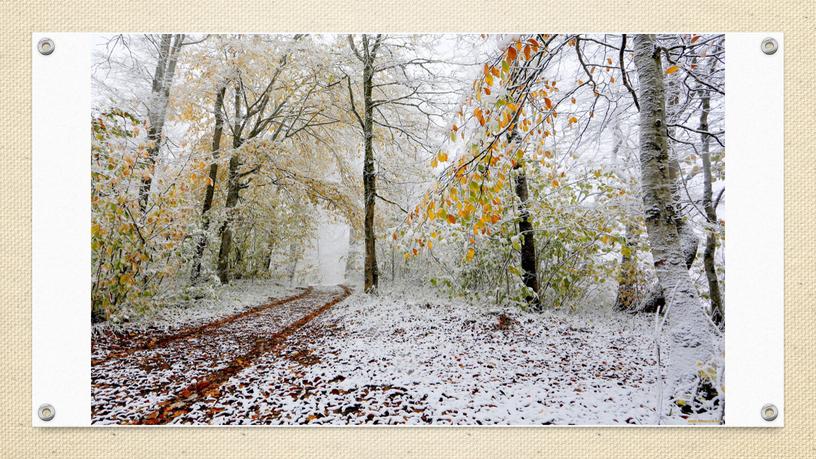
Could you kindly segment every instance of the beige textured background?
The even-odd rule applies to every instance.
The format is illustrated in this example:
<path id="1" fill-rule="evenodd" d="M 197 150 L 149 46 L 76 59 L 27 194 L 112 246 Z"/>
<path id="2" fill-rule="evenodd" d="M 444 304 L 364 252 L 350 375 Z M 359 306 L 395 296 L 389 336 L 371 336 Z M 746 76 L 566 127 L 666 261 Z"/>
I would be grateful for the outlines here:
<path id="1" fill-rule="evenodd" d="M 4 458 L 51 457 L 320 457 L 451 456 L 474 457 L 730 457 L 816 457 L 814 437 L 814 353 L 816 326 L 814 304 L 816 244 L 812 236 L 816 198 L 814 149 L 816 113 L 814 75 L 816 20 L 816 3 L 811 0 L 741 0 L 696 2 L 656 0 L 585 2 L 529 0 L 525 1 L 369 0 L 355 2 L 338 0 L 232 1 L 198 0 L 154 1 L 44 1 L 0 0 L 0 72 L 3 81 L 0 90 L 0 247 L 0 363 L 0 455 Z M 785 33 L 785 164 L 786 416 L 784 429 L 706 429 L 398 428 L 113 429 L 34 429 L 30 426 L 31 268 L 30 34 L 34 31 L 197 31 L 201 32 L 362 31 L 458 31 L 485 32 L 514 30 L 571 31 L 781 31 Z"/>

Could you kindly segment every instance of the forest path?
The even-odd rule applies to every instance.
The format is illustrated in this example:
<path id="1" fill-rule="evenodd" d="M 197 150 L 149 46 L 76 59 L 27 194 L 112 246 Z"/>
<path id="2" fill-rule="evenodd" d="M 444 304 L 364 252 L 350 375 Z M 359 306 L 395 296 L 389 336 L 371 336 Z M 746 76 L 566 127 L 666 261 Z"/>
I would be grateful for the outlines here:
<path id="1" fill-rule="evenodd" d="M 312 293 L 314 287 L 305 287 L 299 293 L 279 299 L 270 299 L 270 302 L 244 310 L 240 312 L 197 325 L 184 327 L 174 330 L 162 330 L 152 329 L 133 331 L 125 335 L 110 333 L 97 338 L 92 341 L 92 365 L 98 365 L 113 359 L 119 359 L 138 351 L 164 347 L 170 343 L 181 339 L 193 337 L 227 324 L 244 317 L 260 313 L 269 308 L 279 306 L 301 298 Z"/>
<path id="2" fill-rule="evenodd" d="M 168 335 L 153 335 L 127 347 L 119 345 L 109 352 L 94 350 L 100 357 L 92 361 L 92 423 L 105 424 L 159 424 L 168 423 L 185 412 L 203 397 L 218 391 L 221 384 L 251 365 L 256 358 L 282 347 L 287 337 L 348 296 L 352 291 L 343 285 L 338 287 L 307 289 L 298 294 L 262 305 L 200 326 L 183 329 Z"/>

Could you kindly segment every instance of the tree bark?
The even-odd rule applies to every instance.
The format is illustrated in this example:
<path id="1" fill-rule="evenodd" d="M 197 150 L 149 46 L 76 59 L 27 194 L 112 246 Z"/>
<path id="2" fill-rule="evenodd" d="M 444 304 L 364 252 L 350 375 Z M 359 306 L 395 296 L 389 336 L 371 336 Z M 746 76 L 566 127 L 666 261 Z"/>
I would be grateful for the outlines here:
<path id="1" fill-rule="evenodd" d="M 202 233 L 199 237 L 196 246 L 196 251 L 194 256 L 192 276 L 193 281 L 197 280 L 200 275 L 202 259 L 207 240 L 207 233 L 210 223 L 209 212 L 212 207 L 215 184 L 217 179 L 218 165 L 218 160 L 223 129 L 223 110 L 226 87 L 223 85 L 217 93 L 214 108 L 215 123 L 211 149 L 212 155 L 212 160 L 209 170 L 209 181 L 206 188 L 204 200 L 202 208 Z"/>
<path id="2" fill-rule="evenodd" d="M 379 40 L 370 48 L 367 35 L 363 35 L 363 55 L 364 59 L 363 78 L 364 113 L 363 122 L 364 146 L 364 163 L 363 170 L 364 192 L 364 209 L 365 213 L 364 222 L 365 259 L 364 268 L 364 291 L 368 293 L 376 291 L 378 286 L 378 266 L 376 258 L 376 238 L 374 225 L 376 194 L 376 174 L 374 164 L 373 141 L 373 114 L 374 104 L 372 98 L 374 66 L 373 65 Z"/>
<path id="3" fill-rule="evenodd" d="M 238 150 L 242 144 L 241 128 L 240 90 L 236 84 L 234 104 L 235 108 L 235 116 L 233 130 L 232 154 L 228 166 L 228 190 L 225 205 L 226 216 L 219 232 L 221 241 L 219 250 L 217 266 L 218 276 L 222 284 L 227 284 L 230 280 L 229 258 L 232 250 L 233 236 L 232 226 L 234 215 L 234 209 L 239 200 L 241 184 L 240 168 L 241 162 Z"/>
<path id="4" fill-rule="evenodd" d="M 673 202 L 665 114 L 665 101 L 663 73 L 659 51 L 656 47 L 654 35 L 636 35 L 634 39 L 635 62 L 639 78 L 640 126 L 640 157 L 645 220 L 657 274 L 666 295 L 668 331 L 670 348 L 666 374 L 666 388 L 660 412 L 664 414 L 678 411 L 675 402 L 682 400 L 690 404 L 697 394 L 699 365 L 708 365 L 715 359 L 713 339 L 708 318 L 705 314 L 688 271 L 679 239 L 675 207 Z"/>
<path id="5" fill-rule="evenodd" d="M 219 278 L 222 284 L 227 284 L 230 280 L 229 257 L 232 249 L 233 237 L 232 225 L 234 216 L 234 209 L 237 204 L 239 198 L 240 182 L 239 172 L 240 164 L 240 160 L 237 152 L 233 152 L 233 156 L 230 159 L 228 167 L 228 189 L 227 198 L 225 204 L 226 215 L 220 231 L 221 240 L 218 258 L 217 269 Z"/>
<path id="6" fill-rule="evenodd" d="M 519 200 L 519 218 L 518 227 L 521 240 L 520 262 L 522 274 L 522 280 L 525 286 L 535 294 L 528 294 L 524 300 L 535 309 L 540 308 L 539 291 L 539 287 L 537 271 L 534 231 L 528 207 L 528 203 L 529 195 L 526 175 L 523 164 L 517 164 L 516 169 L 517 173 L 515 181 L 515 193 Z"/>
<path id="7" fill-rule="evenodd" d="M 703 205 L 707 220 L 706 241 L 703 262 L 708 284 L 712 319 L 714 323 L 721 327 L 724 327 L 724 310 L 722 302 L 718 277 L 715 264 L 716 242 L 716 234 L 718 226 L 718 220 L 712 197 L 712 177 L 710 153 L 710 137 L 705 133 L 709 131 L 708 118 L 710 107 L 710 98 L 707 91 L 701 91 L 702 95 L 701 99 L 702 107 L 700 118 L 700 127 L 702 144 L 701 153 L 704 177 L 703 192 Z"/>
<path id="8" fill-rule="evenodd" d="M 682 208 L 681 203 L 685 194 L 685 186 L 678 158 L 669 150 L 669 173 L 672 186 L 672 197 L 675 209 L 675 222 L 677 227 L 679 240 L 687 269 L 691 268 L 696 257 L 700 240 L 692 226 L 682 214 Z M 641 312 L 654 313 L 665 305 L 664 288 L 658 283 L 652 284 L 642 304 Z M 679 96 L 674 90 L 668 97 L 669 109 L 679 102 Z M 666 129 L 670 140 L 673 136 L 675 128 L 671 127 Z"/>
<path id="9" fill-rule="evenodd" d="M 139 188 L 139 205 L 142 216 L 147 212 L 155 165 L 157 161 L 162 137 L 170 91 L 180 50 L 185 35 L 162 34 L 158 59 L 152 82 L 151 95 L 148 110 L 148 118 L 150 125 L 148 129 L 148 138 L 149 142 L 144 173 Z"/>

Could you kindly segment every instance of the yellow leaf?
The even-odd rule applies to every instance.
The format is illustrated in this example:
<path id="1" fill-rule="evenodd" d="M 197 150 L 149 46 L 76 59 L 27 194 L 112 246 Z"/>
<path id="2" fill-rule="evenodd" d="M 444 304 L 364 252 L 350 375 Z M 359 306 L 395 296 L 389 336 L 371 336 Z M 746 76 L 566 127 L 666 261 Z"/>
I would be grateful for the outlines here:
<path id="1" fill-rule="evenodd" d="M 672 74 L 678 71 L 679 69 L 680 68 L 676 65 L 672 65 L 666 69 L 666 74 Z"/>
<path id="2" fill-rule="evenodd" d="M 475 255 L 475 251 L 473 248 L 469 248 L 466 255 L 466 259 L 469 263 L 473 259 Z"/>
<path id="3" fill-rule="evenodd" d="M 478 108 L 475 108 L 473 112 L 474 116 L 478 119 L 481 126 L 485 126 L 485 120 L 481 109 L 477 107 Z"/>
<path id="4" fill-rule="evenodd" d="M 448 160 L 448 156 L 446 152 L 444 152 L 440 151 L 437 157 L 439 162 L 445 162 Z"/>
<path id="5" fill-rule="evenodd" d="M 553 179 L 552 182 L 552 186 L 554 187 L 558 187 L 559 185 L 559 181 L 557 179 Z"/>

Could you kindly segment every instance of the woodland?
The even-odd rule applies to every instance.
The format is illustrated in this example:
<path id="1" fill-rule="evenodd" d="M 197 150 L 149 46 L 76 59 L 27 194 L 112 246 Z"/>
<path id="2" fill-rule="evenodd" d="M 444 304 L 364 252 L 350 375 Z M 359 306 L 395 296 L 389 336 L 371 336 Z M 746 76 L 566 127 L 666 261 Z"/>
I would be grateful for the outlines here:
<path id="1" fill-rule="evenodd" d="M 207 35 L 203 34 L 106 35 L 97 37 L 92 58 L 92 275 L 91 320 L 95 325 L 94 415 L 97 422 L 257 422 L 424 423 L 651 423 L 722 422 L 724 409 L 725 249 L 725 36 L 692 34 L 529 34 L 514 35 L 338 34 Z M 123 397 L 126 372 L 125 359 L 193 338 L 202 343 L 236 339 L 238 365 L 198 361 L 184 365 L 216 368 L 222 373 L 201 375 L 197 385 L 167 390 L 169 377 L 153 389 L 157 395 L 123 415 L 102 398 Z M 480 380 L 494 368 L 482 362 L 498 349 L 514 374 L 543 370 L 553 355 L 570 364 L 543 379 L 528 379 L 516 392 L 534 401 L 553 379 L 572 381 L 559 406 L 532 413 L 526 401 L 510 414 L 497 414 L 502 404 L 488 401 L 472 407 L 473 394 L 502 390 Z M 470 400 L 465 407 L 447 402 L 440 392 L 406 389 L 370 403 L 374 380 L 383 379 L 377 390 L 393 392 L 407 358 L 435 348 L 428 335 L 485 349 L 437 351 L 460 365 L 426 362 L 434 370 L 415 383 L 436 386 L 483 353 L 465 380 L 481 382 L 453 397 Z M 324 391 L 324 399 L 354 393 L 358 401 L 329 408 L 298 392 L 301 404 L 263 408 L 233 401 L 251 379 L 255 387 L 277 387 L 272 374 L 308 392 L 327 376 L 302 382 L 317 369 L 347 368 Z M 643 411 L 619 415 L 607 406 L 621 386 Z M 599 384 L 587 405 L 581 381 L 622 378 L 633 383 Z M 255 334 L 261 330 L 294 345 L 259 347 Z M 390 372 L 364 367 L 371 354 L 393 366 Z M 277 354 L 301 366 L 285 380 Z M 589 375 L 574 366 L 581 358 L 602 365 Z M 518 361 L 520 347 L 541 353 L 541 360 Z M 172 310 L 176 324 L 155 325 Z M 354 371 L 368 374 L 352 385 Z"/>

